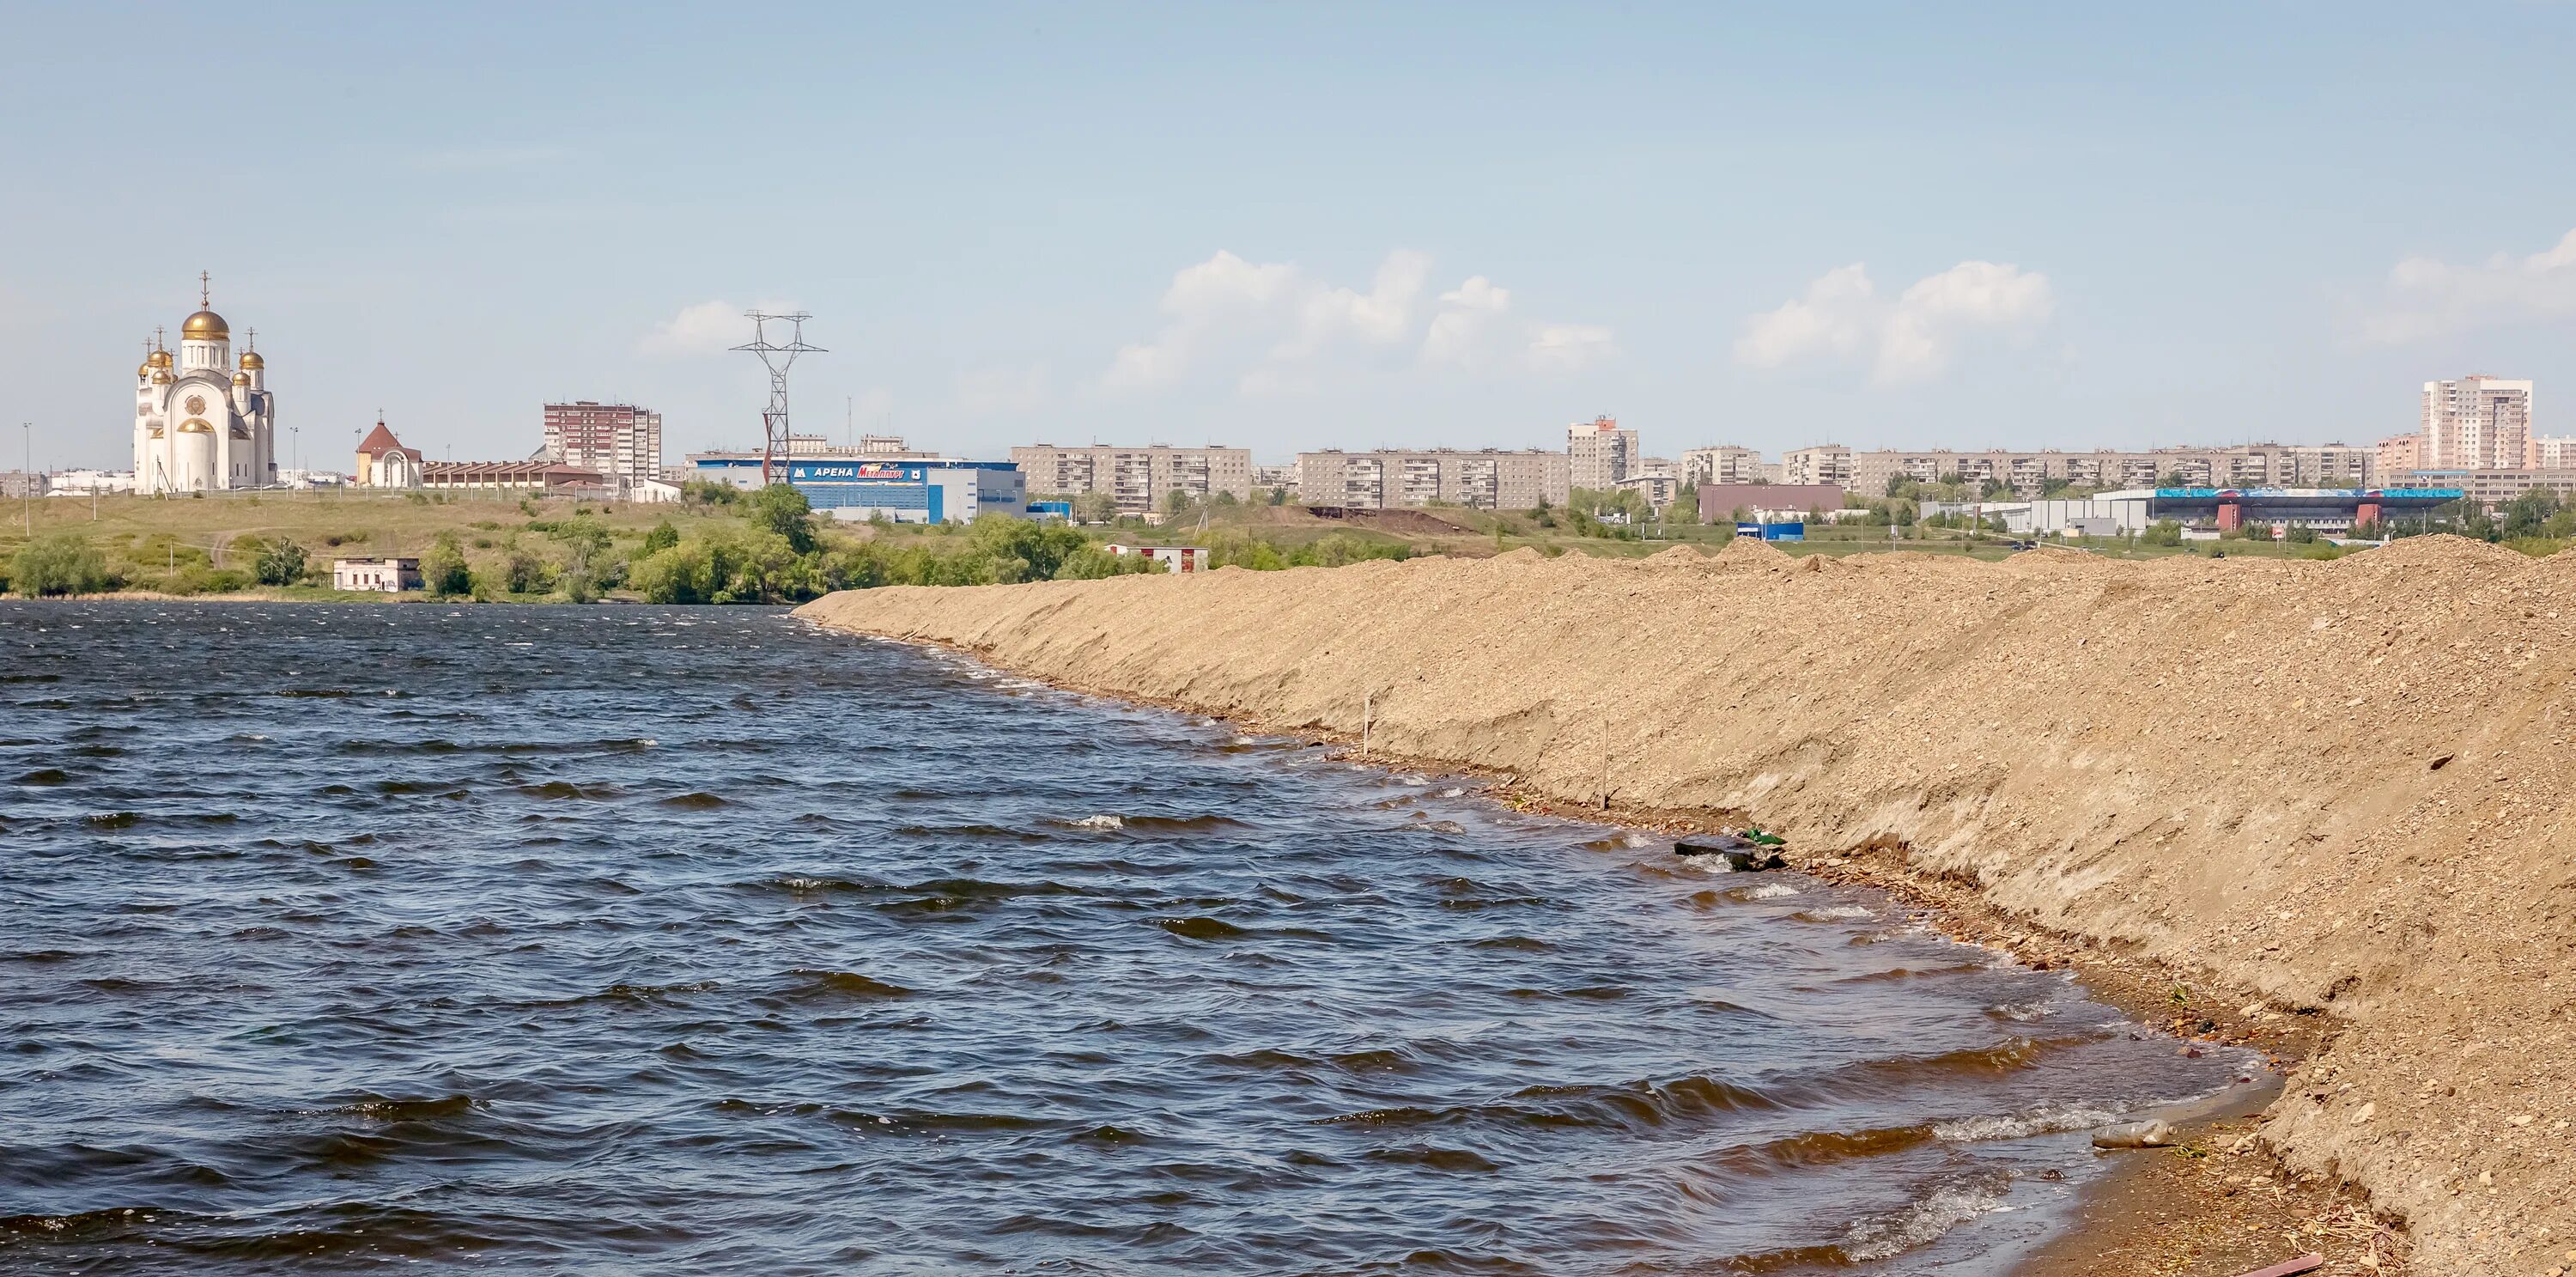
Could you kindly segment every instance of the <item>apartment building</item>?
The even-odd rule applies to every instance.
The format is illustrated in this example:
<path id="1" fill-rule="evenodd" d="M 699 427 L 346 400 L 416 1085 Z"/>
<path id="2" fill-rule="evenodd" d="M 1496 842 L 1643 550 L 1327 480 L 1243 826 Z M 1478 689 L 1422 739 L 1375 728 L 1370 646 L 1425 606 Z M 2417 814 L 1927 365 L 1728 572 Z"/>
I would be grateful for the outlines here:
<path id="1" fill-rule="evenodd" d="M 1421 451 L 1383 450 L 1364 452 L 1323 451 L 1298 454 L 1299 499 L 1307 505 L 1373 509 L 1428 505 L 1436 501 L 1483 509 L 1532 509 L 1542 501 L 1561 506 L 1570 498 L 1570 461 L 1567 453 L 1538 450 L 1438 450 Z"/>
<path id="2" fill-rule="evenodd" d="M 1064 447 L 1044 444 L 1010 449 L 1010 458 L 1026 475 L 1030 493 L 1066 496 L 1095 492 L 1111 496 L 1122 513 L 1145 514 L 1161 508 L 1172 492 L 1179 491 L 1194 500 L 1227 493 L 1247 503 L 1253 496 L 1253 468 L 1248 449 L 1221 446 L 1177 447 L 1162 445 L 1123 447 L 1099 445 Z"/>
<path id="3" fill-rule="evenodd" d="M 1753 484 L 1766 482 L 1763 455 L 1756 449 L 1732 445 L 1719 445 L 1685 450 L 1678 461 L 1676 476 L 1685 486 L 1695 487 L 1706 484 Z"/>
<path id="4" fill-rule="evenodd" d="M 2455 470 L 2523 468 L 2527 463 L 2531 437 L 2533 382 L 2475 375 L 2458 379 L 2423 383 L 2420 456 L 2424 468 Z"/>
<path id="5" fill-rule="evenodd" d="M 1855 453 L 1849 447 L 1828 444 L 1792 450 L 1784 454 L 1782 466 L 1783 482 L 1792 486 L 1828 485 L 1856 491 Z"/>
<path id="6" fill-rule="evenodd" d="M 2264 487 L 2369 486 L 2380 473 L 2380 449 L 2342 444 L 2314 445 L 2263 444 L 2210 448 L 2173 448 L 2149 450 L 2033 451 L 1872 450 L 1850 453 L 1848 489 L 1866 495 L 1883 495 L 1892 481 L 1901 477 L 1929 484 L 1954 475 L 1972 484 L 1999 481 L 2022 495 L 2038 495 L 2052 480 L 2098 490 L 2162 486 L 2167 478 L 2179 476 L 2185 486 Z"/>
<path id="7" fill-rule="evenodd" d="M 660 479 L 663 466 L 662 415 L 633 405 L 577 401 L 543 405 L 544 460 L 630 482 Z"/>
<path id="8" fill-rule="evenodd" d="M 1642 455 L 1636 430 L 1620 429 L 1614 418 L 1602 414 L 1591 421 L 1573 423 L 1568 428 L 1568 454 L 1572 487 L 1608 490 L 1630 475 Z"/>

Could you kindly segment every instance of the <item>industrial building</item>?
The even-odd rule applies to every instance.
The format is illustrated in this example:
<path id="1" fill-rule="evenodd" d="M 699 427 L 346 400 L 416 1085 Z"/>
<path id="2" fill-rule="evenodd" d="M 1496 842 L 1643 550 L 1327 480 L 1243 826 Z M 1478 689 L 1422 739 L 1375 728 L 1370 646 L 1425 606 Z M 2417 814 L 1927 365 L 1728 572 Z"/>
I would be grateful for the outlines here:
<path id="1" fill-rule="evenodd" d="M 1014 463 L 903 456 L 790 456 L 785 463 L 786 482 L 804 494 L 812 508 L 842 520 L 864 520 L 880 516 L 897 523 L 967 522 L 986 512 L 1022 517 L 1055 511 L 1030 508 L 1024 474 Z M 722 451 L 689 454 L 695 477 L 747 489 L 762 487 L 763 458 L 759 452 Z"/>
<path id="2" fill-rule="evenodd" d="M 1922 514 L 1971 513 L 2002 520 L 2008 531 L 2026 534 L 2106 537 L 2139 532 L 2163 521 L 2226 532 L 2248 525 L 2269 524 L 2333 532 L 2364 528 L 2391 518 L 2420 516 L 2465 495 L 2459 488 L 2416 488 L 2387 490 L 2181 487 L 2118 490 L 2078 499 L 2001 502 L 1926 502 Z"/>
<path id="3" fill-rule="evenodd" d="M 1438 502 L 1483 509 L 1534 509 L 1543 501 L 1560 507 L 1570 501 L 1569 459 L 1565 452 L 1442 449 L 1425 451 L 1385 450 L 1353 453 L 1331 450 L 1298 454 L 1299 499 L 1310 506 L 1373 509 L 1425 506 Z"/>
<path id="4" fill-rule="evenodd" d="M 1113 498 L 1122 514 L 1148 514 L 1160 509 L 1174 491 L 1196 501 L 1223 494 L 1248 503 L 1252 498 L 1254 475 L 1249 449 L 1223 446 L 1185 447 L 1158 445 L 1143 447 L 1082 446 L 1062 447 L 1044 443 L 1011 449 L 1010 460 L 1024 471 L 1033 491 L 1067 496 L 1097 492 Z"/>
<path id="5" fill-rule="evenodd" d="M 1843 508 L 1846 490 L 1834 484 L 1702 484 L 1698 489 L 1699 514 L 1704 521 L 1715 522 L 1736 518 L 1762 519 L 1771 516 L 1798 517 L 1811 510 L 1829 512 Z"/>

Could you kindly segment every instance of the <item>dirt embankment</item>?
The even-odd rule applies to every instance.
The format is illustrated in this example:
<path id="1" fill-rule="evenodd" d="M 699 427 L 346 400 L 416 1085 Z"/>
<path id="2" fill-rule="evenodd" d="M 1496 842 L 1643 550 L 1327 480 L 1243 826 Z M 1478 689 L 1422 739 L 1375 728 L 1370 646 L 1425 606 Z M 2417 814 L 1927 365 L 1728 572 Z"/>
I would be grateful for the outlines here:
<path id="1" fill-rule="evenodd" d="M 2538 561 L 2454 538 L 2424 538 L 2330 563 L 2185 559 L 2127 563 L 2040 552 L 1993 564 L 1897 554 L 1793 559 L 1748 543 L 1711 558 L 1685 549 L 1630 563 L 1535 555 L 966 589 L 893 589 L 829 596 L 803 614 L 853 630 L 953 644 L 998 664 L 1103 692 L 1164 699 L 1278 728 L 1358 734 L 1366 701 L 1373 743 L 1392 752 L 1507 771 L 1523 786 L 1585 805 L 1745 814 L 1812 856 L 1858 853 L 1921 878 L 1968 884 L 2016 917 L 2259 996 L 2278 1013 L 2331 1015 L 2347 1026 L 2273 1105 L 2264 1132 L 2295 1167 L 2353 1179 L 2408 1222 L 2422 1272 L 2546 1274 L 2576 1242 L 2576 557 Z"/>

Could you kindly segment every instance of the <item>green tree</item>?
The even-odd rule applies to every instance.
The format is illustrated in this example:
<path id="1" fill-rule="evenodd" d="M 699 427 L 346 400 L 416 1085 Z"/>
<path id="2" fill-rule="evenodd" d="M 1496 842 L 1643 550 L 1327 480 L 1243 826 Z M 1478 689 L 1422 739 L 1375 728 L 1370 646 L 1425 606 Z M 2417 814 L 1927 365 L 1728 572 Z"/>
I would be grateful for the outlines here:
<path id="1" fill-rule="evenodd" d="M 510 594 L 529 594 L 541 592 L 549 588 L 551 573 L 545 560 L 531 550 L 513 543 L 506 551 L 501 579 L 504 589 Z"/>
<path id="2" fill-rule="evenodd" d="M 439 533 L 431 548 L 422 558 L 421 568 L 425 589 L 433 595 L 462 596 L 472 593 L 472 577 L 456 534 L 452 530 Z"/>
<path id="3" fill-rule="evenodd" d="M 25 597 L 96 593 L 115 588 L 116 581 L 107 569 L 103 554 L 85 538 L 73 533 L 61 532 L 42 535 L 20 547 L 14 558 L 10 578 L 11 587 Z"/>
<path id="4" fill-rule="evenodd" d="M 752 495 L 747 516 L 754 528 L 783 537 L 793 554 L 802 555 L 813 551 L 816 545 L 811 519 L 811 506 L 804 493 L 790 485 L 781 483 L 767 486 Z"/>
<path id="5" fill-rule="evenodd" d="M 1164 504 L 1164 511 L 1170 515 L 1178 515 L 1190 509 L 1192 502 L 1188 493 L 1181 489 L 1173 489 L 1166 494 Z"/>
<path id="6" fill-rule="evenodd" d="M 675 547 L 681 541 L 678 529 L 666 518 L 646 533 L 642 541 L 640 554 L 647 556 Z"/>
<path id="7" fill-rule="evenodd" d="M 292 585 L 302 578 L 307 564 L 307 552 L 293 541 L 281 538 L 277 542 L 261 547 L 254 559 L 255 576 L 261 584 L 274 586 Z"/>

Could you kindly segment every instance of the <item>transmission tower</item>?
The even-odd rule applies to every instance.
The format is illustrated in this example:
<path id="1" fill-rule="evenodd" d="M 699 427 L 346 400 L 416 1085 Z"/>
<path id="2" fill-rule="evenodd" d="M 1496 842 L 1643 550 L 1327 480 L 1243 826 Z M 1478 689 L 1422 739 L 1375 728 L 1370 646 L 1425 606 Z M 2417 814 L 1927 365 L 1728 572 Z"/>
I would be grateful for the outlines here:
<path id="1" fill-rule="evenodd" d="M 800 324 L 811 317 L 807 312 L 776 314 L 751 311 L 745 314 L 755 322 L 755 342 L 732 349 L 757 353 L 771 375 L 771 392 L 763 417 L 765 435 L 762 466 L 763 486 L 782 480 L 789 457 L 789 405 L 786 374 L 798 354 L 824 350 L 803 342 Z M 772 343 L 766 336 L 767 322 L 786 322 L 791 328 L 787 344 Z"/>

